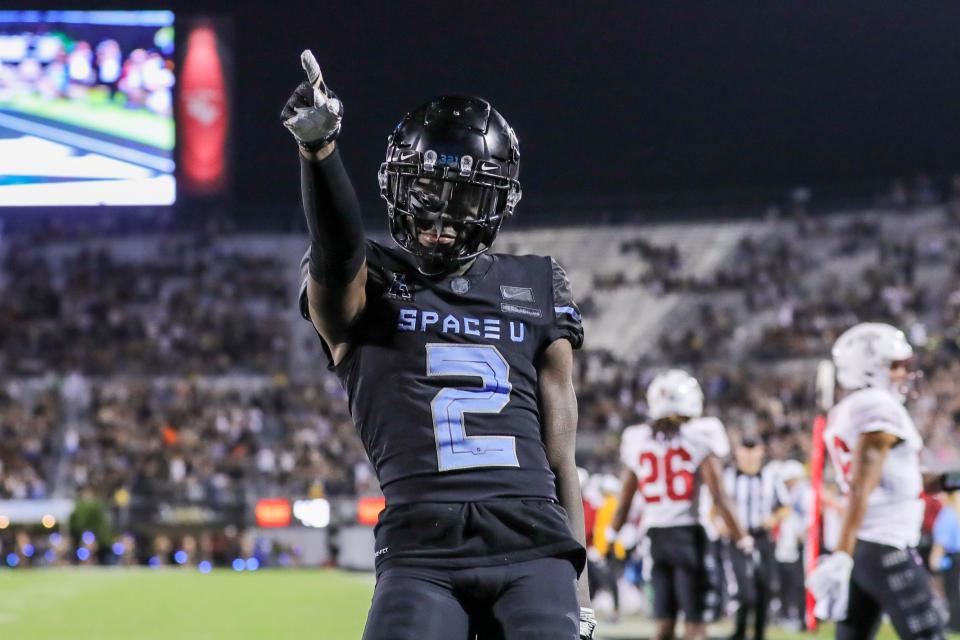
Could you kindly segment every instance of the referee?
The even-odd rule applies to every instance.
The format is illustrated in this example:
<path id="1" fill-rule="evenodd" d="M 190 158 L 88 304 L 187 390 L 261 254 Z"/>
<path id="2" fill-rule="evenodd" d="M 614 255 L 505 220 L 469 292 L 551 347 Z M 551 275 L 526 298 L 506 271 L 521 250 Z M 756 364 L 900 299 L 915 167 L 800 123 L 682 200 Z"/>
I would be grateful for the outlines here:
<path id="1" fill-rule="evenodd" d="M 725 473 L 726 488 L 733 501 L 738 517 L 755 541 L 755 551 L 749 555 L 731 547 L 731 564 L 736 578 L 738 607 L 735 632 L 731 640 L 745 640 L 751 610 L 753 614 L 754 640 L 764 639 L 771 592 L 771 581 L 775 568 L 774 547 L 770 532 L 789 511 L 786 490 L 774 468 L 764 465 L 765 448 L 760 438 L 745 435 L 734 449 L 735 467 L 728 468 Z"/>

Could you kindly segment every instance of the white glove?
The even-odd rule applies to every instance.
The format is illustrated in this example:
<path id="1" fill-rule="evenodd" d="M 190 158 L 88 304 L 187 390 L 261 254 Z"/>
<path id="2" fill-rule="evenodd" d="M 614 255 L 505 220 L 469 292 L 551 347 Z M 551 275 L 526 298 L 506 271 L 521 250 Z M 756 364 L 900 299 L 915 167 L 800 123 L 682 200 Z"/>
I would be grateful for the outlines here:
<path id="1" fill-rule="evenodd" d="M 608 526 L 604 532 L 605 538 L 606 543 L 611 546 L 616 544 L 619 536 L 619 532 L 611 526 Z"/>
<path id="2" fill-rule="evenodd" d="M 617 537 L 617 541 L 626 549 L 629 550 L 634 548 L 639 544 L 641 533 L 636 526 L 631 523 L 626 523 L 620 530 Z"/>
<path id="3" fill-rule="evenodd" d="M 597 626 L 597 622 L 593 608 L 581 607 L 580 610 L 580 615 L 579 634 L 580 640 L 593 640 L 594 632 Z"/>
<path id="4" fill-rule="evenodd" d="M 755 549 L 755 542 L 753 537 L 749 535 L 745 535 L 737 541 L 736 544 L 737 549 L 747 555 L 751 555 Z"/>
<path id="5" fill-rule="evenodd" d="M 302 147 L 309 150 L 316 150 L 335 139 L 339 133 L 343 112 L 343 104 L 329 88 L 324 84 L 320 68 L 310 49 L 302 51 L 301 64 L 308 80 L 300 84 L 288 100 L 281 114 L 282 122 Z"/>
<path id="6" fill-rule="evenodd" d="M 816 600 L 815 613 L 817 618 L 828 620 L 842 620 L 846 618 L 848 603 L 850 578 L 853 566 L 853 559 L 849 554 L 842 552 L 837 552 L 823 557 L 817 566 L 807 577 L 806 584 Z"/>

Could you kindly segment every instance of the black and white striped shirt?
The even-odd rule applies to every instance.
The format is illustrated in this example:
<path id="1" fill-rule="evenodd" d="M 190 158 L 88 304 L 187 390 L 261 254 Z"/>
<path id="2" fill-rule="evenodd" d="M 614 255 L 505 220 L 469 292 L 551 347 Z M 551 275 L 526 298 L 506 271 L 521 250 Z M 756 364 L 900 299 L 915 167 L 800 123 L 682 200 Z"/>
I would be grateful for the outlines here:
<path id="1" fill-rule="evenodd" d="M 764 521 L 778 509 L 789 502 L 786 489 L 775 470 L 769 465 L 764 465 L 759 474 L 749 475 L 741 472 L 735 467 L 728 468 L 725 472 L 725 487 L 734 504 L 738 518 L 743 526 L 750 531 L 762 530 Z"/>

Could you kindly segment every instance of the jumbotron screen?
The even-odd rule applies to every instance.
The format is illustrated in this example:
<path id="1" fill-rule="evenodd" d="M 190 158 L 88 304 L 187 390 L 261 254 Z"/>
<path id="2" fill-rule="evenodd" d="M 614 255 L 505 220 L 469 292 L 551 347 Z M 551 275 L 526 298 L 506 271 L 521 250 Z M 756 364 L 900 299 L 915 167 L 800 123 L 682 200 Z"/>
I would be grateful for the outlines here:
<path id="1" fill-rule="evenodd" d="M 0 206 L 170 205 L 175 201 L 174 42 L 174 14 L 168 11 L 0 11 Z"/>

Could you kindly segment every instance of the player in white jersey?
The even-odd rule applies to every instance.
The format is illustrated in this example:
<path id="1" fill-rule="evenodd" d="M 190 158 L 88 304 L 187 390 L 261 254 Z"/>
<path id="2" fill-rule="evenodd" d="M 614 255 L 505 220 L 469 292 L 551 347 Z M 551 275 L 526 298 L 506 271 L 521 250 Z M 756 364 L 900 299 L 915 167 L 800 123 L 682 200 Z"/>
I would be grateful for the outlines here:
<path id="1" fill-rule="evenodd" d="M 740 548 L 752 550 L 752 540 L 744 531 L 736 517 L 722 483 L 721 459 L 729 455 L 730 447 L 723 425 L 717 418 L 702 417 L 703 394 L 696 380 L 684 371 L 670 370 L 655 377 L 647 391 L 648 411 L 651 423 L 628 427 L 622 435 L 621 460 L 624 466 L 621 498 L 608 536 L 613 538 L 625 522 L 635 494 L 644 498 L 642 525 L 650 541 L 650 554 L 653 561 L 651 576 L 654 592 L 654 616 L 657 622 L 656 639 L 661 640 L 673 639 L 677 614 L 683 611 L 685 622 L 684 637 L 688 640 L 706 638 L 705 615 L 711 580 L 706 564 L 708 544 L 700 501 L 701 489 L 707 486 L 719 513 Z"/>
<path id="2" fill-rule="evenodd" d="M 920 496 L 925 484 L 918 457 L 924 443 L 904 406 L 912 376 L 908 366 L 914 352 L 902 332 L 889 325 L 878 323 L 861 323 L 844 332 L 834 345 L 832 354 L 840 387 L 853 391 L 830 410 L 824 439 L 840 485 L 848 499 L 835 552 L 825 557 L 808 578 L 808 584 L 817 600 L 817 616 L 838 620 L 836 634 L 837 640 L 866 640 L 875 637 L 883 612 L 888 615 L 901 639 L 938 639 L 943 637 L 943 621 L 934 604 L 928 577 L 915 548 L 919 541 L 924 506 Z"/>

